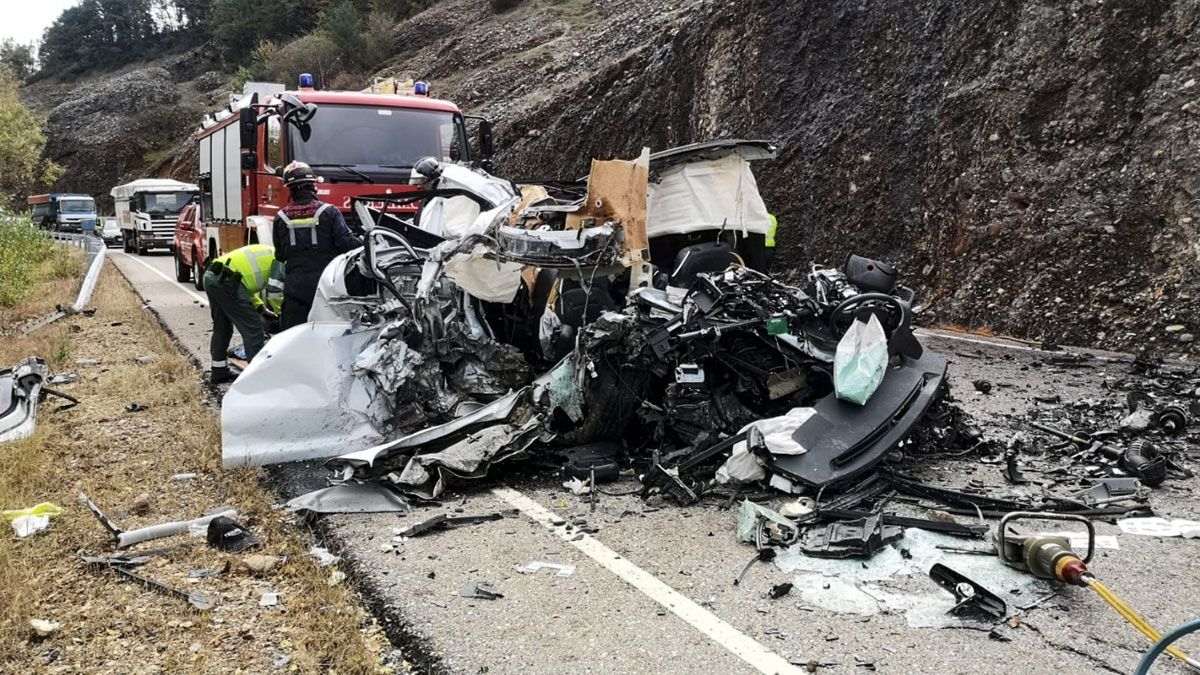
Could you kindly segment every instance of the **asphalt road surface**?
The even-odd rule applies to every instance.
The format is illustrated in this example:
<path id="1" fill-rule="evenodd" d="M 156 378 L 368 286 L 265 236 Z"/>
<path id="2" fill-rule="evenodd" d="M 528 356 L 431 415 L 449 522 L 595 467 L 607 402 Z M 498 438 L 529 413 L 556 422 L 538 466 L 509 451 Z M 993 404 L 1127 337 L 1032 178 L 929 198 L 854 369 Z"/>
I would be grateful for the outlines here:
<path id="1" fill-rule="evenodd" d="M 757 563 L 738 587 L 730 582 L 754 550 L 734 538 L 735 508 L 650 506 L 635 496 L 600 496 L 595 506 L 561 488 L 561 478 L 511 475 L 450 495 L 442 507 L 419 507 L 411 514 L 327 516 L 323 532 L 346 559 L 380 619 L 402 638 L 401 651 L 421 671 L 462 673 L 804 673 L 806 664 L 817 663 L 818 672 L 961 673 L 1128 673 L 1149 644 L 1087 589 L 1067 588 L 1026 613 L 1018 626 L 1003 625 L 996 631 L 910 627 L 902 613 L 886 611 L 867 616 L 820 608 L 795 593 L 772 601 L 766 591 L 796 575 Z M 1128 356 L 1107 354 L 1086 369 L 1040 368 L 1044 353 L 1018 344 L 940 334 L 924 334 L 922 340 L 950 360 L 953 392 L 982 423 L 1029 410 L 1035 396 L 1060 394 L 1069 401 L 1099 394 L 1104 374 L 1127 369 Z M 1162 632 L 1200 614 L 1200 540 L 1120 535 L 1119 550 L 1101 549 L 1091 566 L 1094 572 Z M 111 259 L 185 348 L 206 367 L 209 318 L 205 294 L 174 280 L 171 255 L 134 256 L 110 250 Z M 515 516 L 396 543 L 393 531 L 443 511 L 470 514 L 516 509 Z M 1165 517 L 1195 518 L 1200 512 L 1193 481 L 1171 481 L 1151 496 L 1157 513 Z M 314 465 L 273 473 L 282 498 L 322 485 L 324 472 Z M 1003 485 L 998 466 L 963 461 L 935 469 L 964 483 L 972 478 Z M 491 601 L 459 597 L 464 583 L 490 581 L 505 597 Z M 558 577 L 549 569 L 529 576 L 514 569 L 535 560 L 576 566 L 573 575 Z M 970 382 L 983 377 L 1001 385 L 990 395 L 976 393 Z M 615 493 L 637 486 L 630 478 L 606 489 Z M 904 581 L 939 593 L 927 578 Z M 1163 660 L 1154 672 L 1185 672 Z M 1116 527 L 1100 523 L 1100 534 L 1120 534 Z"/>

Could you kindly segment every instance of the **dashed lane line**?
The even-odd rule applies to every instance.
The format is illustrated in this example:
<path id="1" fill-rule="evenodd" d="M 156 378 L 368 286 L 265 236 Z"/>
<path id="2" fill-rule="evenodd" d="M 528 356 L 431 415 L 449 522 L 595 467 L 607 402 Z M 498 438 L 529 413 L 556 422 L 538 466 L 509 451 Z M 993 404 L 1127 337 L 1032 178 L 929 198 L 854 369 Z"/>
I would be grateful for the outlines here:
<path id="1" fill-rule="evenodd" d="M 562 522 L 561 518 L 521 492 L 507 487 L 496 487 L 492 493 L 546 528 L 633 587 L 736 656 L 758 672 L 770 675 L 789 673 L 801 673 L 800 669 L 654 576 L 633 563 L 590 535 L 568 530 L 555 522 Z"/>

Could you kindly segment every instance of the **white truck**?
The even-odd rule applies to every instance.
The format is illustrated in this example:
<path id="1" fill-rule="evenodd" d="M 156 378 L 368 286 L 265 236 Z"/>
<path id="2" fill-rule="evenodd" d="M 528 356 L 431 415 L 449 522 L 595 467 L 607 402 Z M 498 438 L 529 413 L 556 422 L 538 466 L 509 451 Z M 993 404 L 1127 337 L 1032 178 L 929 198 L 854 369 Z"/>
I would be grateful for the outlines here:
<path id="1" fill-rule="evenodd" d="M 116 216 L 121 230 L 124 251 L 145 254 L 148 250 L 157 248 L 172 249 L 175 225 L 179 214 L 185 206 L 198 197 L 199 189 L 197 185 L 169 179 L 139 179 L 113 188 L 110 193 L 114 199 Z"/>

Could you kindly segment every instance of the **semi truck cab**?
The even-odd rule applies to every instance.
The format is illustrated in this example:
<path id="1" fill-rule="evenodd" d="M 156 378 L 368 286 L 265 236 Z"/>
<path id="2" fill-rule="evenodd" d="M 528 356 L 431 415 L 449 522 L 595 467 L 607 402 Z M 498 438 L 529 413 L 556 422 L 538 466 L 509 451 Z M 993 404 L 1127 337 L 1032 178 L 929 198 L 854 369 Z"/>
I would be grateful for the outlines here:
<path id="1" fill-rule="evenodd" d="M 140 179 L 113 188 L 110 193 L 114 200 L 115 211 L 121 230 L 124 251 L 144 254 L 152 249 L 173 249 L 175 225 L 181 211 L 198 196 L 200 188 L 196 185 L 168 179 Z"/>
<path id="2" fill-rule="evenodd" d="M 78 232 L 94 229 L 97 218 L 97 213 L 94 199 L 90 195 L 66 193 L 52 193 L 28 197 L 27 202 L 31 210 L 31 217 L 34 224 L 42 229 L 64 232 Z"/>

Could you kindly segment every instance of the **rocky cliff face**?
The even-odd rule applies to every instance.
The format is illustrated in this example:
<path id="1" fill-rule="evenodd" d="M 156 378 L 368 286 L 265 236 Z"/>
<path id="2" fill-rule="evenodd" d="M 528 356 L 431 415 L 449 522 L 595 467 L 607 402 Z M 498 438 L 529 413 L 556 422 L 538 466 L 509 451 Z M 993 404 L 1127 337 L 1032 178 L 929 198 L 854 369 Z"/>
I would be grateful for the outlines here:
<path id="1" fill-rule="evenodd" d="M 448 0 L 397 29 L 402 52 L 390 70 L 432 79 L 437 94 L 499 118 L 500 172 L 515 176 L 580 175 L 591 156 L 632 156 L 644 144 L 656 149 L 723 136 L 773 138 L 781 143 L 780 159 L 755 169 L 769 204 L 781 218 L 781 260 L 798 273 L 812 260 L 831 261 L 855 251 L 900 263 L 908 281 L 920 288 L 934 320 L 1059 342 L 1175 352 L 1191 350 L 1190 336 L 1200 325 L 1198 198 L 1200 190 L 1200 2 L 1194 0 L 1016 1 L 964 3 L 947 0 L 857 0 L 853 2 L 541 2 L 495 18 L 475 2 Z"/>
<path id="2" fill-rule="evenodd" d="M 198 122 L 207 104 L 224 95 L 216 90 L 224 86 L 225 78 L 204 69 L 207 63 L 204 53 L 197 51 L 167 58 L 153 65 L 131 69 L 119 74 L 96 78 L 67 87 L 48 83 L 34 86 L 25 96 L 31 105 L 49 108 L 45 130 L 47 140 L 44 155 L 68 169 L 54 190 L 93 194 L 104 205 L 111 209 L 110 188 L 127 180 L 144 177 L 177 177 L 191 180 L 190 171 L 171 171 L 170 160 Z"/>

